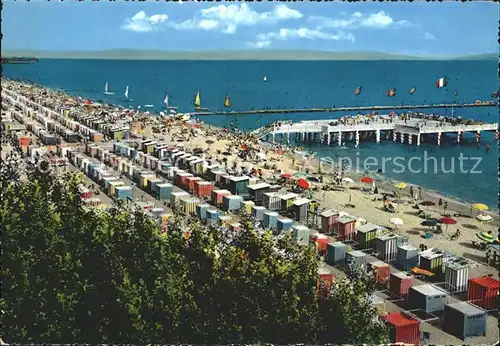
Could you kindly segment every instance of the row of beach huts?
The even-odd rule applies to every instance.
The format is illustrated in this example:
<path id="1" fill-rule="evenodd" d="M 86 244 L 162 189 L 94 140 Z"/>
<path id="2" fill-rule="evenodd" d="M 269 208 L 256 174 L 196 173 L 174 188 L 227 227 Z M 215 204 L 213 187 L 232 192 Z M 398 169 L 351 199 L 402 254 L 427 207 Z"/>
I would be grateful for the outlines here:
<path id="1" fill-rule="evenodd" d="M 495 309 L 499 288 L 499 281 L 490 277 L 468 279 L 470 263 L 466 260 L 454 257 L 436 249 L 421 251 L 407 243 L 407 239 L 371 223 L 361 222 L 355 217 L 332 209 L 315 214 L 315 202 L 294 194 L 280 191 L 280 187 L 261 182 L 252 177 L 237 177 L 229 175 L 216 165 L 210 165 L 203 158 L 185 152 L 181 149 L 151 140 L 139 141 L 126 141 L 113 143 L 108 146 L 91 143 L 87 144 L 83 153 L 73 147 L 57 146 L 57 153 L 79 168 L 111 197 L 118 199 L 133 199 L 133 189 L 121 177 L 125 176 L 146 192 L 169 205 L 208 222 L 215 222 L 227 225 L 236 232 L 241 226 L 225 213 L 243 210 L 275 233 L 291 230 L 293 240 L 300 244 L 314 243 L 329 265 L 342 267 L 347 264 L 376 271 L 377 282 L 394 296 L 402 298 L 408 311 L 388 314 L 384 317 L 391 327 L 393 341 L 419 344 L 420 340 L 420 322 L 426 319 L 421 315 L 442 317 L 444 330 L 462 339 L 485 334 L 487 311 Z M 416 285 L 415 276 L 396 270 L 392 270 L 391 264 L 404 272 L 417 267 L 433 273 L 438 278 L 444 278 L 444 287 L 434 284 Z M 170 214 L 152 204 L 145 203 L 144 208 L 164 226 Z M 450 303 L 449 293 L 466 293 L 466 302 Z M 326 285 L 334 280 L 332 272 L 322 270 L 319 275 Z M 319 233 L 304 225 L 313 215 Z M 82 190 L 82 197 L 92 200 L 89 191 Z M 46 126 L 39 118 L 28 110 L 29 115 Z M 334 234 L 337 241 L 333 242 L 326 234 Z M 370 261 L 371 254 L 377 255 L 378 261 Z M 178 186 L 184 192 L 174 192 L 174 185 Z"/>

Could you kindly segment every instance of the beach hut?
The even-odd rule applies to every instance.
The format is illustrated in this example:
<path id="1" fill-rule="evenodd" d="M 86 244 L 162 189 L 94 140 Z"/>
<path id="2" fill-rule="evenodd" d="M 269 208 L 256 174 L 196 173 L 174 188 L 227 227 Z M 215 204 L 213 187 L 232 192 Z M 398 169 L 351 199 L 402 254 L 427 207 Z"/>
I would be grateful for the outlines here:
<path id="1" fill-rule="evenodd" d="M 303 225 L 292 225 L 292 241 L 300 245 L 306 245 L 309 243 L 310 229 L 307 227 Z"/>
<path id="2" fill-rule="evenodd" d="M 212 183 L 206 181 L 198 180 L 194 182 L 194 194 L 199 197 L 202 197 L 207 198 L 211 196 L 212 189 L 213 187 Z"/>
<path id="3" fill-rule="evenodd" d="M 397 272 L 390 274 L 389 283 L 389 291 L 400 297 L 406 298 L 408 295 L 409 289 L 414 285 L 415 281 L 415 277 L 403 272 Z"/>
<path id="4" fill-rule="evenodd" d="M 345 261 L 346 253 L 346 245 L 343 243 L 339 242 L 336 242 L 332 243 L 328 243 L 327 245 L 326 262 L 331 265 L 335 265 L 337 264 Z"/>
<path id="5" fill-rule="evenodd" d="M 397 256 L 397 235 L 392 233 L 385 233 L 383 234 L 379 234 L 375 239 L 375 244 L 376 250 L 379 254 L 379 258 L 387 262 L 392 262 L 396 260 Z"/>
<path id="6" fill-rule="evenodd" d="M 183 192 L 172 192 L 170 195 L 170 206 L 173 210 L 174 209 L 178 206 L 178 202 L 180 198 L 186 197 L 190 195 L 186 192 L 182 191 Z"/>
<path id="7" fill-rule="evenodd" d="M 241 176 L 243 177 L 230 177 L 229 179 L 228 186 L 228 190 L 235 195 L 237 195 L 245 197 L 249 196 L 248 188 L 249 184 L 249 177 L 245 176 Z"/>
<path id="8" fill-rule="evenodd" d="M 270 185 L 266 183 L 257 183 L 259 184 L 248 185 L 248 190 L 251 201 L 252 200 L 258 205 L 260 205 L 263 201 L 263 195 L 267 192 L 269 191 Z"/>
<path id="9" fill-rule="evenodd" d="M 293 220 L 288 218 L 279 218 L 277 221 L 277 230 L 278 232 L 282 232 L 287 230 L 291 228 L 293 223 Z"/>
<path id="10" fill-rule="evenodd" d="M 287 193 L 285 194 L 280 196 L 281 205 L 280 210 L 285 211 L 287 211 L 292 207 L 293 203 L 297 199 L 298 195 L 294 193 Z"/>
<path id="11" fill-rule="evenodd" d="M 495 309 L 497 309 L 498 305 L 497 300 L 499 295 L 500 283 L 498 280 L 492 277 L 481 277 L 479 278 L 474 278 L 469 280 L 468 284 L 467 297 L 467 301 L 472 303 L 483 308 L 488 311 Z"/>
<path id="12" fill-rule="evenodd" d="M 444 317 L 443 330 L 448 333 L 457 337 L 463 340 L 473 337 L 480 336 L 486 336 L 487 314 L 485 310 L 478 308 L 478 307 L 467 302 L 459 302 L 451 304 L 447 304 L 444 309 Z"/>
<path id="13" fill-rule="evenodd" d="M 109 183 L 112 181 L 118 181 L 118 178 L 114 176 L 113 177 L 110 173 L 106 173 L 108 174 L 102 176 L 101 183 L 101 187 L 106 191 L 107 191 L 109 187 Z"/>
<path id="14" fill-rule="evenodd" d="M 205 203 L 203 204 L 198 204 L 196 207 L 196 213 L 201 220 L 205 220 L 207 217 L 207 210 L 211 207 L 209 204 Z"/>
<path id="15" fill-rule="evenodd" d="M 252 201 L 245 201 L 241 202 L 242 206 L 242 210 L 248 215 L 251 215 L 252 206 L 253 206 L 256 204 Z"/>
<path id="16" fill-rule="evenodd" d="M 223 204 L 223 200 L 224 196 L 230 196 L 231 194 L 231 192 L 227 190 L 223 189 L 219 190 L 212 190 L 211 197 L 212 203 L 216 206 L 222 206 Z"/>
<path id="17" fill-rule="evenodd" d="M 420 321 L 416 318 L 407 313 L 403 312 L 395 312 L 387 314 L 383 318 L 389 327 L 389 335 L 391 343 L 402 343 L 416 345 L 420 344 Z"/>
<path id="18" fill-rule="evenodd" d="M 442 312 L 444 310 L 444 306 L 448 303 L 448 298 L 445 292 L 436 286 L 429 284 L 423 284 L 425 285 L 413 286 L 409 289 L 408 301 L 412 309 L 418 309 L 423 311 L 427 313 L 434 313 L 434 314 Z"/>
<path id="19" fill-rule="evenodd" d="M 374 271 L 375 275 L 376 282 L 382 285 L 387 285 L 388 283 L 389 277 L 391 273 L 391 267 L 389 264 L 382 261 L 376 261 L 368 263 L 368 267 L 369 269 Z"/>
<path id="20" fill-rule="evenodd" d="M 180 197 L 179 199 L 181 206 L 181 207 L 184 212 L 185 213 L 189 215 L 195 215 L 196 213 L 196 205 L 200 203 L 200 201 L 198 198 L 191 196 L 186 196 L 184 197 Z"/>
<path id="21" fill-rule="evenodd" d="M 427 250 L 420 253 L 419 258 L 420 263 L 419 268 L 429 271 L 435 274 L 442 274 L 444 257 L 444 253 L 436 248 L 432 248 Z"/>
<path id="22" fill-rule="evenodd" d="M 262 206 L 257 206 L 255 205 L 251 207 L 252 209 L 251 215 L 255 220 L 262 221 L 264 216 L 264 212 L 266 211 L 266 208 Z"/>
<path id="23" fill-rule="evenodd" d="M 277 227 L 277 222 L 279 214 L 277 212 L 269 211 L 265 211 L 263 214 L 263 218 L 262 223 L 264 227 L 265 228 L 272 229 L 276 229 Z"/>
<path id="24" fill-rule="evenodd" d="M 154 178 L 148 179 L 147 184 L 147 191 L 153 195 L 154 196 L 158 195 L 157 194 L 158 187 L 157 186 L 165 182 L 162 179 L 158 178 L 155 176 Z"/>
<path id="25" fill-rule="evenodd" d="M 269 192 L 263 194 L 263 206 L 267 209 L 273 211 L 278 211 L 281 209 L 281 205 L 280 194 L 276 192 Z"/>
<path id="26" fill-rule="evenodd" d="M 449 292 L 456 293 L 467 292 L 469 269 L 470 263 L 465 259 L 459 259 L 461 258 L 449 261 L 444 264 L 445 286 Z"/>
<path id="27" fill-rule="evenodd" d="M 116 180 L 114 181 L 110 181 L 108 187 L 107 192 L 108 196 L 113 197 L 117 196 L 116 195 L 116 187 L 125 185 L 123 181 Z"/>
<path id="28" fill-rule="evenodd" d="M 180 173 L 176 174 L 176 182 L 179 187 L 184 188 L 187 190 L 188 188 L 188 178 L 193 177 L 194 176 L 190 173 L 184 172 L 186 173 Z"/>
<path id="29" fill-rule="evenodd" d="M 338 219 L 338 240 L 344 241 L 345 240 L 353 240 L 355 236 L 355 230 L 356 218 L 351 216 L 343 216 Z"/>
<path id="30" fill-rule="evenodd" d="M 409 270 L 417 266 L 418 266 L 418 249 L 411 245 L 403 245 L 397 247 L 397 256 L 396 265 L 399 269 L 404 270 Z"/>
<path id="31" fill-rule="evenodd" d="M 207 218 L 206 216 L 207 221 L 212 222 L 217 222 L 220 214 L 219 210 L 215 209 L 207 209 L 206 214 Z"/>
<path id="32" fill-rule="evenodd" d="M 328 234 L 333 232 L 337 232 L 337 228 L 339 215 L 339 212 L 335 210 L 331 209 L 324 211 L 320 213 L 321 225 L 321 231 Z"/>
<path id="33" fill-rule="evenodd" d="M 329 240 L 328 236 L 324 234 L 318 233 L 314 233 L 316 234 L 311 234 L 310 238 L 311 244 L 312 242 L 315 246 L 318 252 L 322 254 L 326 253 Z"/>
<path id="34" fill-rule="evenodd" d="M 375 240 L 377 236 L 384 228 L 374 224 L 370 223 L 366 223 L 366 224 L 356 227 L 357 235 L 357 241 L 359 245 L 360 249 L 368 249 L 372 248 L 375 249 Z"/>
<path id="35" fill-rule="evenodd" d="M 235 211 L 240 209 L 242 200 L 244 199 L 240 196 L 236 195 L 231 195 L 227 196 L 223 196 L 223 206 L 224 210 L 229 211 Z"/>
<path id="36" fill-rule="evenodd" d="M 333 273 L 329 270 L 323 267 L 318 267 L 318 275 L 319 277 L 317 285 L 318 291 L 319 291 L 321 287 L 324 287 L 324 289 L 329 290 L 334 279 L 334 277 Z"/>
<path id="37" fill-rule="evenodd" d="M 186 178 L 188 191 L 191 193 L 194 193 L 195 187 L 195 182 L 200 181 L 201 181 L 201 178 L 193 176 Z"/>
<path id="38" fill-rule="evenodd" d="M 155 174 L 147 173 L 145 174 L 141 174 L 139 180 L 139 184 L 142 189 L 147 190 L 148 186 L 148 181 L 157 179 L 156 175 Z"/>
<path id="39" fill-rule="evenodd" d="M 215 181 L 216 184 L 223 184 L 222 177 L 223 179 L 223 176 L 227 175 L 227 173 L 223 171 L 217 170 L 216 171 L 212 171 L 210 175 L 209 176 L 211 177 L 210 180 Z"/>
<path id="40" fill-rule="evenodd" d="M 294 217 L 295 220 L 304 223 L 306 223 L 308 219 L 308 210 L 309 204 L 311 200 L 304 198 L 299 198 L 301 199 L 294 200 L 292 203 L 292 210 Z"/>
<path id="41" fill-rule="evenodd" d="M 173 190 L 173 188 L 172 184 L 166 183 L 156 184 L 156 197 L 160 200 L 170 200 L 170 196 Z"/>
<path id="42" fill-rule="evenodd" d="M 346 253 L 346 264 L 347 266 L 351 266 L 353 268 L 366 268 L 367 266 L 367 254 L 361 251 L 351 251 Z"/>

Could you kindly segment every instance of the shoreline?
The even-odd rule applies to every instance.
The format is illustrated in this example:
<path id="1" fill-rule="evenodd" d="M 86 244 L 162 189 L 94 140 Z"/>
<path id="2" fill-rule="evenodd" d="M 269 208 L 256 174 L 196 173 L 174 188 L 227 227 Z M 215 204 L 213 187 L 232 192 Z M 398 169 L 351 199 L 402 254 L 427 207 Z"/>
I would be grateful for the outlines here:
<path id="1" fill-rule="evenodd" d="M 438 190 L 428 188 L 423 185 L 411 184 L 407 182 L 409 186 L 413 186 L 416 190 L 419 186 L 422 190 L 422 196 L 421 200 L 430 200 L 436 203 L 440 198 L 444 202 L 448 202 L 448 210 L 460 212 L 461 214 L 470 215 L 470 204 L 475 202 L 460 199 L 460 197 L 444 193 Z M 380 189 L 390 192 L 395 189 L 394 185 L 398 183 L 403 182 L 378 173 L 375 174 L 371 173 L 365 174 L 354 169 L 348 169 L 345 176 L 355 178 L 355 184 L 359 185 L 359 180 L 363 175 L 372 176 Z M 1 78 L 17 84 L 49 91 L 52 95 L 63 95 L 74 99 L 79 98 L 85 99 L 84 97 L 71 95 L 67 91 L 43 86 L 31 81 L 19 80 L 10 79 L 6 77 Z M 147 114 L 143 114 L 148 110 L 140 110 L 128 108 L 122 104 L 116 104 L 104 103 L 101 105 L 113 108 L 133 110 L 140 117 L 158 119 L 162 115 L 153 113 Z M 301 147 L 294 145 L 288 145 L 274 144 L 270 142 L 259 141 L 258 145 L 263 148 L 270 149 L 277 147 L 286 147 L 293 152 L 297 160 L 302 160 L 304 156 L 296 153 L 296 149 Z M 309 153 L 313 153 L 315 158 L 310 165 L 312 169 L 311 174 L 318 175 L 318 152 L 310 149 Z M 498 205 L 493 206 L 489 206 L 489 210 L 481 213 L 487 214 L 493 217 L 494 221 L 500 221 L 498 213 Z M 220 132 L 224 128 L 202 121 L 203 127 L 210 131 Z M 409 193 L 402 193 L 401 196 L 409 197 Z M 239 135 L 232 133 L 230 134 L 238 137 Z M 326 176 L 325 171 L 321 175 Z M 191 114 L 189 112 L 181 114 Z M 308 147 L 303 149 L 307 151 Z"/>

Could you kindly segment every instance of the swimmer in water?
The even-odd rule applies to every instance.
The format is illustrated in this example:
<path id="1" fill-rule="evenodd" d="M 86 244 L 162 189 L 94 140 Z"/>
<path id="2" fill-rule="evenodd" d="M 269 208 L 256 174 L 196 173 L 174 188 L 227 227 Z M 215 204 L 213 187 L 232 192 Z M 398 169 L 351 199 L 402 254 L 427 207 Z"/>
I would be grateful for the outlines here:
<path id="1" fill-rule="evenodd" d="M 486 152 L 489 152 L 491 149 L 490 145 L 488 143 L 486 146 Z"/>

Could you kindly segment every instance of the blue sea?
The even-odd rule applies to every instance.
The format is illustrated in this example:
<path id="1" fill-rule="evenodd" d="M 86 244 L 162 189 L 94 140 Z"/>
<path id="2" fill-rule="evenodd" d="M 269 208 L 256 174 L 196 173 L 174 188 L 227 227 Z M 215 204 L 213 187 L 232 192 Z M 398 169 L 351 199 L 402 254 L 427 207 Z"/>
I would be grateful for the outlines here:
<path id="1" fill-rule="evenodd" d="M 38 63 L 29 65 L 4 65 L 4 75 L 9 78 L 22 78 L 50 88 L 61 89 L 71 94 L 106 102 L 134 107 L 151 104 L 156 107 L 147 110 L 160 112 L 165 92 L 169 91 L 171 105 L 184 112 L 193 111 L 194 94 L 200 92 L 202 106 L 214 110 L 222 110 L 226 93 L 230 96 L 233 110 L 272 108 L 291 108 L 343 106 L 417 104 L 464 102 L 471 103 L 478 99 L 490 100 L 490 94 L 498 88 L 497 65 L 496 61 L 159 61 L 42 59 Z M 428 159 L 427 172 L 414 173 L 419 166 L 417 160 L 412 163 L 413 174 L 408 168 L 403 171 L 387 160 L 383 174 L 386 178 L 423 186 L 464 201 L 485 203 L 497 210 L 499 185 L 497 176 L 498 148 L 492 133 L 484 133 L 481 138 L 481 147 L 477 149 L 472 135 L 465 135 L 460 146 L 455 143 L 450 135 L 439 148 L 435 143 L 418 146 L 383 140 L 380 144 L 363 140 L 357 149 L 352 142 L 347 142 L 347 147 L 315 145 L 312 149 L 322 157 L 349 157 L 355 166 L 362 171 L 365 158 L 372 157 L 370 164 L 381 168 L 382 159 L 401 157 L 407 168 L 410 157 L 432 157 L 437 159 L 437 171 L 433 159 Z M 252 129 L 276 120 L 304 120 L 338 118 L 349 113 L 307 113 L 257 116 L 218 116 L 202 117 L 205 122 L 220 126 L 235 122 L 240 128 Z M 498 123 L 498 108 L 478 108 L 474 109 L 429 109 L 429 113 L 437 113 Z M 482 162 L 474 169 L 483 173 L 474 174 L 470 173 L 477 159 L 464 160 L 460 170 L 459 156 L 480 158 Z M 448 87 L 439 89 L 435 85 L 437 79 L 446 76 L 449 80 Z M 124 102 L 123 92 L 128 84 L 131 102 Z M 397 88 L 397 96 L 389 98 L 385 94 L 389 88 Z M 106 81 L 114 95 L 106 96 L 102 94 Z M 359 86 L 363 87 L 360 95 L 354 95 L 354 89 Z M 454 160 L 455 173 L 443 173 L 450 170 Z M 414 95 L 410 96 L 407 90 L 416 87 Z M 490 144 L 491 151 L 486 153 L 485 144 Z M 262 82 L 265 75 L 269 81 Z M 362 164 L 356 166 L 356 159 Z"/>

